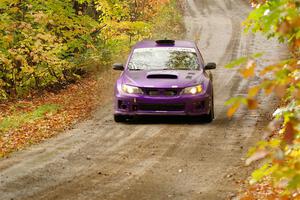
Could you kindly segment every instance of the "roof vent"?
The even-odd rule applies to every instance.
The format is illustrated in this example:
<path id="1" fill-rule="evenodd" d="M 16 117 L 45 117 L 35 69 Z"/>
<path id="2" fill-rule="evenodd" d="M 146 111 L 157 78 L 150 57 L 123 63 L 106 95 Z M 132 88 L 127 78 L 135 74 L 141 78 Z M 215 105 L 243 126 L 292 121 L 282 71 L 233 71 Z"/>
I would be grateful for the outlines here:
<path id="1" fill-rule="evenodd" d="M 175 40 L 170 40 L 164 39 L 166 40 L 158 40 L 155 42 L 159 45 L 175 45 Z"/>

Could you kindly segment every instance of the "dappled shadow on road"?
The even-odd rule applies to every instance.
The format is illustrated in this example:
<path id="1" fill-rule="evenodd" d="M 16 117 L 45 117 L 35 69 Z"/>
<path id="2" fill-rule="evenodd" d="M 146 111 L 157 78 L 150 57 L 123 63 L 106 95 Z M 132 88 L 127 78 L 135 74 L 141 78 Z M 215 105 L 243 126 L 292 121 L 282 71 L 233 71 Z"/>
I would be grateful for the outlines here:
<path id="1" fill-rule="evenodd" d="M 134 117 L 130 118 L 127 122 L 124 123 L 129 124 L 201 124 L 205 125 L 210 123 L 206 122 L 204 118 L 200 116 L 137 116 L 139 117 Z"/>

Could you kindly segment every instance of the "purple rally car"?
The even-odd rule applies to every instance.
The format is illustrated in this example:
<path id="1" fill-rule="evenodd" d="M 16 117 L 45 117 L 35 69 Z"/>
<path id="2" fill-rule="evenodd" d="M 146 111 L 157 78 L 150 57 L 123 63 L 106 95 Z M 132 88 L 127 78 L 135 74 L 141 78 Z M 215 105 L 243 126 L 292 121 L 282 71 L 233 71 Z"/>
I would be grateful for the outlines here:
<path id="1" fill-rule="evenodd" d="M 160 40 L 156 41 L 142 41 L 135 45 L 125 66 L 122 64 L 114 64 L 113 69 L 123 71 L 115 86 L 115 109 L 114 118 L 116 122 L 121 122 L 126 121 L 130 116 L 147 115 L 176 115 L 199 116 L 205 121 L 210 122 L 214 119 L 214 101 L 213 94 L 212 75 L 208 70 L 216 68 L 216 63 L 211 63 L 205 64 L 201 54 L 195 42 L 187 41 Z"/>

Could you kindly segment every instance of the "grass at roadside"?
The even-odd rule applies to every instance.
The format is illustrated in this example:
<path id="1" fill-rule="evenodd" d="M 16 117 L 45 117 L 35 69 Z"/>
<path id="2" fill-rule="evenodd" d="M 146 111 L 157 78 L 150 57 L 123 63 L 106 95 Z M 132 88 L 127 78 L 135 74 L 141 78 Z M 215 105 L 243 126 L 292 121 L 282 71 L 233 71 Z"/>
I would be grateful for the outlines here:
<path id="1" fill-rule="evenodd" d="M 19 103 L 13 107 L 13 110 L 16 110 L 16 113 L 9 116 L 3 118 L 0 123 L 0 133 L 2 132 L 3 133 L 10 130 L 11 129 L 15 129 L 26 124 L 34 123 L 35 121 L 43 118 L 47 116 L 52 115 L 56 113 L 60 107 L 59 105 L 53 104 L 48 104 L 42 105 L 36 108 L 32 111 L 26 112 L 18 111 L 18 107 L 26 107 L 26 104 Z"/>

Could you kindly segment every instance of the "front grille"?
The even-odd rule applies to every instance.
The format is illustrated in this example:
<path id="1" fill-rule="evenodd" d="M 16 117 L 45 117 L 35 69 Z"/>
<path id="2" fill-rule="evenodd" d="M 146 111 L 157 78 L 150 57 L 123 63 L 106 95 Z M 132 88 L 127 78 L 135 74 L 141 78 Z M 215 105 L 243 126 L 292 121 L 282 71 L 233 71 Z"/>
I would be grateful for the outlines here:
<path id="1" fill-rule="evenodd" d="M 170 96 L 168 97 L 176 96 L 180 94 L 180 90 L 178 89 L 156 89 L 144 88 L 144 93 L 149 96 Z"/>
<path id="2" fill-rule="evenodd" d="M 146 94 L 149 96 L 160 96 L 160 94 L 161 94 L 159 90 L 146 90 Z"/>
<path id="3" fill-rule="evenodd" d="M 142 111 L 184 111 L 185 107 L 185 105 L 183 104 L 168 104 L 170 105 L 166 104 L 140 104 L 139 106 L 138 104 L 138 109 Z"/>

